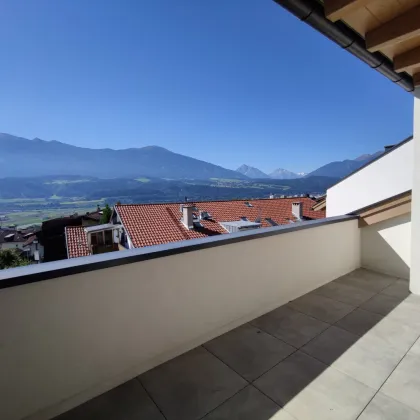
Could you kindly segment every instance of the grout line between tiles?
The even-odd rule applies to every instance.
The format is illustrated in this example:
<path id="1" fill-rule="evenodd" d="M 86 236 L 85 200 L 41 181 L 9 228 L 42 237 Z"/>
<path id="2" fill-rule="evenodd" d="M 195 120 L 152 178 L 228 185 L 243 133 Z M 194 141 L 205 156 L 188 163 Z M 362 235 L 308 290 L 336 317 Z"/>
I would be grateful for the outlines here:
<path id="1" fill-rule="evenodd" d="M 289 308 L 293 310 L 315 320 L 320 321 L 324 323 L 330 325 L 328 326 L 332 325 L 331 323 L 324 320 L 319 319 L 312 315 L 306 313 L 301 310 L 296 308 L 291 305 L 290 304 L 294 301 L 289 301 L 289 302 L 273 310 L 275 310 L 281 308 L 284 306 L 290 305 Z M 258 326 L 255 326 L 251 320 L 249 323 L 255 327 L 262 329 Z M 307 294 L 300 296 L 302 297 L 313 292 L 308 292 Z M 262 316 L 268 315 L 271 311 L 264 315 Z"/>
<path id="2" fill-rule="evenodd" d="M 383 393 L 382 393 L 385 397 L 390 399 L 398 404 L 402 405 L 407 408 L 415 412 L 420 414 L 420 411 L 402 402 L 387 394 Z M 360 416 L 367 407 L 367 405 L 359 415 Z M 381 391 L 382 385 L 381 387 L 377 393 L 378 393 Z M 355 420 L 357 420 L 356 418 Z"/>
<path id="3" fill-rule="evenodd" d="M 147 389 L 145 385 L 144 385 L 138 375 L 135 379 L 137 379 L 141 386 L 144 390 L 152 402 L 156 407 L 161 414 L 165 420 L 167 420 L 167 417 L 166 417 L 161 409 L 152 396 Z"/>
<path id="4" fill-rule="evenodd" d="M 219 405 L 212 410 L 208 413 L 205 414 L 205 416 L 200 418 L 200 420 L 203 419 L 213 411 L 232 398 L 248 386 L 252 386 L 280 407 L 278 403 L 277 403 L 269 396 L 264 393 L 253 385 L 253 382 L 257 379 L 263 375 L 258 376 L 255 380 L 251 381 L 245 378 L 238 372 L 225 362 L 219 357 L 208 349 L 205 345 L 207 343 L 205 343 L 201 345 L 208 353 L 212 355 L 220 361 L 226 366 L 238 375 L 247 382 L 247 384 L 237 392 Z M 294 354 L 297 350 L 296 348 L 291 354 L 284 358 L 279 362 L 275 365 L 276 366 L 284 360 L 288 358 L 292 354 Z M 271 368 L 267 371 L 262 374 L 264 374 L 271 370 L 274 366 Z M 282 341 L 275 337 L 273 337 L 280 341 Z"/>
<path id="5" fill-rule="evenodd" d="M 230 397 L 212 409 L 202 417 L 199 418 L 199 420 L 206 420 L 204 419 L 220 407 L 232 399 L 246 388 L 250 386 L 260 392 L 256 387 L 251 384 L 247 384 Z M 281 408 L 277 403 L 270 398 L 270 400 L 274 402 L 279 408 Z"/>
<path id="6" fill-rule="evenodd" d="M 247 379 L 242 376 L 242 375 L 229 365 L 223 360 L 218 356 L 211 351 L 206 347 L 205 346 L 206 343 L 205 343 L 200 346 L 202 347 L 210 354 L 216 358 L 231 370 L 241 377 L 243 379 L 249 384 L 251 384 L 251 382 Z"/>
<path id="7" fill-rule="evenodd" d="M 325 297 L 336 301 L 342 303 L 352 306 L 358 307 L 372 298 L 377 294 L 380 292 L 375 292 L 364 289 L 363 288 L 351 285 L 347 285 L 342 283 L 336 283 L 336 284 L 345 286 L 350 287 L 354 289 L 359 290 L 363 292 L 369 292 L 373 293 L 373 295 L 364 301 L 358 304 L 357 304 L 346 302 L 335 297 L 327 296 L 321 293 L 315 291 L 318 290 L 316 289 L 308 293 L 314 293 L 315 295 Z M 336 281 L 331 281 L 333 282 L 327 283 L 324 286 L 328 285 L 335 282 Z"/>
<path id="8" fill-rule="evenodd" d="M 273 369 L 281 363 L 289 358 L 297 352 L 300 351 L 305 355 L 313 358 L 325 365 L 325 366 L 330 367 L 328 364 L 318 359 L 317 359 L 311 355 L 306 353 L 307 352 L 302 351 L 302 348 L 314 340 L 321 334 L 328 330 L 332 325 L 329 325 L 327 328 L 312 338 L 302 346 L 298 348 L 293 352 L 264 373 L 253 380 L 252 384 L 253 384 L 264 375 Z M 260 390 L 265 395 L 271 399 L 268 395 L 258 388 L 256 389 Z"/>
<path id="9" fill-rule="evenodd" d="M 251 323 L 252 321 L 242 325 L 247 325 L 247 324 L 254 328 L 258 330 L 260 330 L 264 333 L 274 338 L 282 343 L 286 345 L 294 348 L 295 349 L 299 349 L 295 346 L 283 340 L 269 332 L 260 327 L 255 325 Z M 279 308 L 281 308 L 280 306 Z"/>
<path id="10" fill-rule="evenodd" d="M 303 311 L 292 306 L 291 307 L 292 309 L 303 314 L 307 316 L 309 316 L 317 320 L 327 324 L 330 326 L 334 324 L 333 323 L 323 320 L 314 316 L 315 315 L 310 315 Z M 334 299 L 328 298 L 331 300 L 335 301 Z M 349 312 L 350 313 L 353 311 Z M 304 294 L 303 296 L 305 296 Z M 322 297 L 324 297 L 323 295 Z M 350 304 L 349 306 L 351 306 Z M 354 309 L 356 309 L 355 307 Z M 337 322 L 336 320 L 335 322 Z"/>
<path id="11" fill-rule="evenodd" d="M 405 358 L 411 349 L 415 344 L 418 339 L 418 337 L 405 353 L 397 364 L 394 368 L 386 378 L 378 389 L 359 414 L 356 419 L 357 420 L 360 416 L 366 409 L 367 407 L 375 397 L 380 391 L 385 383 L 398 367 Z M 400 404 L 402 403 L 398 401 Z M 412 407 L 406 406 L 410 408 Z"/>
<path id="12" fill-rule="evenodd" d="M 310 314 L 308 314 L 292 306 L 289 306 L 295 311 L 301 313 L 311 318 L 322 322 L 328 325 L 326 328 L 318 333 L 304 344 L 298 348 L 282 340 L 259 326 L 253 324 L 254 319 L 244 325 L 248 324 L 255 328 L 260 330 L 283 343 L 294 348 L 294 351 L 257 377 L 251 381 L 245 378 L 238 372 L 206 347 L 207 342 L 201 345 L 205 350 L 246 381 L 245 385 L 235 393 L 204 415 L 199 419 L 204 419 L 218 408 L 233 398 L 248 386 L 251 386 L 260 392 L 275 404 L 281 408 L 284 408 L 263 391 L 254 385 L 257 380 L 266 374 L 300 350 L 305 346 L 317 338 L 333 326 L 335 326 L 342 319 L 361 307 L 361 305 L 373 298 L 391 285 L 389 285 L 379 291 L 378 291 L 370 298 L 358 305 L 351 304 L 318 293 L 318 295 L 336 302 L 342 303 L 354 308 L 351 311 L 339 319 L 332 323 L 318 318 Z M 147 394 L 164 418 L 166 418 L 159 406 L 150 394 L 138 376 L 137 378 Z M 305 352 L 301 353 L 316 360 L 324 365 L 326 371 L 329 367 L 335 369 L 330 365 Z M 371 400 L 368 402 L 359 415 L 364 411 L 367 406 L 381 388 L 375 393 Z M 361 382 L 347 374 L 338 370 L 341 373 L 359 382 Z M 396 367 L 397 367 L 411 348 L 410 348 L 400 361 Z M 362 310 L 377 314 L 366 309 Z M 290 302 L 289 302 L 282 306 L 290 305 Z M 314 291 L 306 293 L 308 294 Z"/>
<path id="13" fill-rule="evenodd" d="M 281 363 L 286 360 L 293 355 L 298 351 L 300 350 L 296 348 L 295 349 L 295 350 L 286 357 L 284 358 L 280 361 L 271 367 L 271 368 L 264 372 L 253 380 L 251 383 L 252 384 L 253 384 L 260 378 L 264 375 L 269 372 Z M 267 396 L 271 399 L 268 395 Z M 260 391 L 262 392 L 261 389 Z"/>
<path id="14" fill-rule="evenodd" d="M 339 321 L 350 314 L 356 309 L 360 309 L 383 317 L 387 316 L 393 309 L 385 315 L 383 313 L 375 312 L 369 309 L 362 307 L 362 305 L 380 295 L 389 297 L 400 300 L 399 298 L 394 296 L 387 295 L 382 293 L 383 291 L 394 284 L 398 280 L 395 280 L 394 283 L 387 286 L 379 291 L 375 292 L 375 294 L 368 299 L 361 303 L 357 305 L 347 303 L 331 297 L 316 293 L 312 292 L 308 292 L 307 294 L 312 293 L 316 294 L 318 296 L 322 296 L 322 297 L 354 307 L 354 309 L 350 312 L 338 320 L 333 323 L 328 323 L 331 325 L 335 325 Z M 292 307 L 295 310 L 309 316 L 309 315 L 296 308 Z M 351 286 L 360 290 L 368 291 L 360 287 Z M 327 322 L 311 315 L 311 316 L 320 321 Z M 406 300 L 404 299 L 399 302 L 399 304 Z M 336 281 L 334 280 L 331 282 L 325 284 L 329 284 Z M 338 283 L 341 284 L 346 284 L 344 283 Z"/>

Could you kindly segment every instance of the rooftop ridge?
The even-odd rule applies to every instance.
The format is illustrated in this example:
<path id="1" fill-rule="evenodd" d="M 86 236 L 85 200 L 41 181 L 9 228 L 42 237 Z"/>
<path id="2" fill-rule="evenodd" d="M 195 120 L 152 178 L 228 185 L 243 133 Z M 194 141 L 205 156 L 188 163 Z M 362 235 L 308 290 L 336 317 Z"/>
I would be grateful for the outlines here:
<path id="1" fill-rule="evenodd" d="M 115 204 L 115 206 L 135 206 L 158 205 L 167 205 L 174 204 L 178 205 L 185 204 L 206 203 L 227 202 L 236 202 L 259 201 L 267 201 L 284 200 L 288 199 L 289 200 L 310 199 L 311 201 L 315 201 L 315 199 L 310 197 L 277 197 L 273 198 L 250 198 L 236 199 L 204 200 L 184 201 L 156 202 L 140 203 L 124 204 L 126 203 Z"/>

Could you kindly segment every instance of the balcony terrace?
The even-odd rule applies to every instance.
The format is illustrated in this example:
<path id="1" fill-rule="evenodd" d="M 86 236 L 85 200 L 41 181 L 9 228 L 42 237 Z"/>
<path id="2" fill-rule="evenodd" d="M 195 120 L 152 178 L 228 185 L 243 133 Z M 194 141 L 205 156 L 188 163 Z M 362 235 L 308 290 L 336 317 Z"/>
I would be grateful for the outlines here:
<path id="1" fill-rule="evenodd" d="M 420 419 L 420 380 L 417 375 L 420 368 L 420 297 L 408 294 L 408 281 L 362 269 L 358 269 L 301 297 L 161 365 L 90 401 L 58 417 L 57 420 L 93 419 L 183 419 L 227 420 L 232 419 L 297 419 Z"/>
<path id="2" fill-rule="evenodd" d="M 419 379 L 415 373 L 420 367 L 419 339 L 420 331 L 420 297 L 408 294 L 408 281 L 361 268 L 363 235 L 356 216 L 343 216 L 216 237 L 186 241 L 116 253 L 110 253 L 3 271 L 0 275 L 0 357 L 1 363 L 0 388 L 2 399 L 0 418 L 7 420 L 28 419 L 175 419 L 352 419 L 386 418 L 392 414 L 398 418 L 420 418 Z"/>
<path id="3" fill-rule="evenodd" d="M 205 420 L 225 419 L 280 420 L 363 420 L 420 419 L 420 170 L 420 82 L 418 45 L 420 8 L 418 1 L 381 2 L 354 0 L 274 0 L 282 6 L 406 90 L 414 92 L 414 135 L 327 191 L 327 219 L 153 246 L 139 242 L 140 248 L 0 271 L 0 420 L 88 419 Z M 408 74 L 401 65 L 403 55 L 410 58 Z M 361 214 L 360 223 L 357 216 L 338 216 L 344 214 Z"/>

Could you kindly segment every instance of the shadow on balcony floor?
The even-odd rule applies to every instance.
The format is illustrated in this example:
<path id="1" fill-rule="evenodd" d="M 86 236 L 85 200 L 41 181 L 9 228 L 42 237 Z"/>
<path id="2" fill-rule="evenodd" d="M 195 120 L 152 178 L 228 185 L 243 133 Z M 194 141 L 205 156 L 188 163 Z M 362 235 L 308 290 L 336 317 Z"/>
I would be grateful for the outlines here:
<path id="1" fill-rule="evenodd" d="M 420 297 L 409 294 L 407 281 L 365 270 L 359 269 L 180 356 L 167 362 L 120 386 L 56 418 L 60 420 L 90 419 L 211 420 L 234 419 L 249 420 L 372 419 L 401 419 L 420 420 Z"/>

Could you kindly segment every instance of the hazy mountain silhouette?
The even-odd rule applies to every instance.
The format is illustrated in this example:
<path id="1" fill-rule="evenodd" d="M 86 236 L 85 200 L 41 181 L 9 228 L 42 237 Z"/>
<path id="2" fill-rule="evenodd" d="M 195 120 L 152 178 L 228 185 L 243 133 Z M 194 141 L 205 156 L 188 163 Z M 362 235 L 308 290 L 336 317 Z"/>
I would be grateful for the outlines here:
<path id="1" fill-rule="evenodd" d="M 0 177 L 15 176 L 40 176 L 60 174 L 92 176 L 104 178 L 133 177 L 141 175 L 162 178 L 180 179 L 191 178 L 198 179 L 221 178 L 246 179 L 243 174 L 203 161 L 172 152 L 162 147 L 152 146 L 120 150 L 106 149 L 93 149 L 78 147 L 56 141 L 46 141 L 36 138 L 31 140 L 7 134 L 0 134 Z"/>

